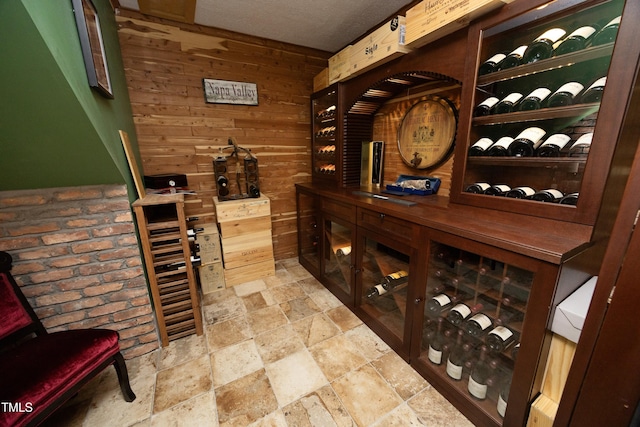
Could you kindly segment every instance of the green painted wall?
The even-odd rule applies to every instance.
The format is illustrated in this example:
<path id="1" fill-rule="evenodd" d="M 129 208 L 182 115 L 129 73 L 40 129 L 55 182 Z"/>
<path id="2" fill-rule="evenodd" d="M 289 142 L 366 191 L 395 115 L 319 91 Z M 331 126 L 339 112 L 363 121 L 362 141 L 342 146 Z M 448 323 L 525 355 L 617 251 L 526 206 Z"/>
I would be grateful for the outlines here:
<path id="1" fill-rule="evenodd" d="M 137 151 L 134 127 L 118 39 L 115 18 L 108 0 L 92 0 L 99 13 L 113 91 L 114 99 L 106 98 L 88 86 L 71 0 L 2 0 L 0 6 L 0 107 L 0 190 L 11 190 L 105 184 L 127 184 L 133 197 L 134 186 L 118 132 L 120 128 L 128 132 Z"/>

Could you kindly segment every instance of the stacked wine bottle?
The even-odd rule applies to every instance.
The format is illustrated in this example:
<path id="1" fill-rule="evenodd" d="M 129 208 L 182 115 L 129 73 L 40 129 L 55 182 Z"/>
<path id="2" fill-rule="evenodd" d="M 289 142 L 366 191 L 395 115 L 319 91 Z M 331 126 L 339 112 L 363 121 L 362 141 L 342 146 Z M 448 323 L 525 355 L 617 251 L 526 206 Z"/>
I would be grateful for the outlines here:
<path id="1" fill-rule="evenodd" d="M 524 199 L 542 202 L 555 203 L 574 206 L 578 204 L 579 192 L 566 193 L 554 188 L 550 188 L 537 190 L 529 186 L 520 186 L 512 187 L 507 184 L 492 184 L 484 182 L 477 182 L 467 186 L 465 192 L 470 193 L 504 197 L 518 199 Z"/>
<path id="2" fill-rule="evenodd" d="M 488 137 L 482 137 L 470 146 L 468 156 L 515 157 L 584 157 L 588 156 L 593 136 L 592 132 L 582 134 L 573 141 L 571 136 L 561 133 L 554 133 L 545 138 L 547 132 L 539 127 L 533 126 L 525 129 L 513 137 L 506 135 L 495 140 Z"/>

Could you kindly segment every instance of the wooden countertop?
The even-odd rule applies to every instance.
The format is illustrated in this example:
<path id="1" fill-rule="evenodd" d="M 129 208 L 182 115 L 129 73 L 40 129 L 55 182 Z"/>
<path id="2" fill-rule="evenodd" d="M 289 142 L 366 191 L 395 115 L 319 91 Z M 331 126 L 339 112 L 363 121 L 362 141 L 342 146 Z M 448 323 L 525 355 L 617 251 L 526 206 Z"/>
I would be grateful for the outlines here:
<path id="1" fill-rule="evenodd" d="M 354 192 L 367 191 L 363 188 L 335 188 L 308 183 L 295 186 L 318 195 L 409 221 L 434 229 L 518 253 L 558 265 L 589 246 L 592 232 L 591 226 L 560 221 L 451 203 L 447 197 L 437 195 L 421 196 L 395 196 L 381 193 L 374 190 L 373 193 L 396 200 L 416 202 L 416 205 L 408 206 L 391 201 L 354 194 Z"/>

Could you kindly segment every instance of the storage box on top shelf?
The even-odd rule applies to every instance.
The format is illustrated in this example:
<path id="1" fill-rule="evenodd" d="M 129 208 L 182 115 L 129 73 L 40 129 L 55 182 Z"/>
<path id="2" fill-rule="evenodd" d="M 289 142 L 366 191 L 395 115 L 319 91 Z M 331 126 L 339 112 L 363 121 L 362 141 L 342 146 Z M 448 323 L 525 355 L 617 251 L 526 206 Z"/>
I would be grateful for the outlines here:
<path id="1" fill-rule="evenodd" d="M 314 77 L 313 84 L 313 91 L 316 92 L 325 88 L 329 86 L 329 69 L 328 67 L 324 69 Z"/>
<path id="2" fill-rule="evenodd" d="M 411 48 L 418 48 L 454 32 L 469 25 L 471 21 L 507 3 L 511 3 L 514 0 L 444 0 L 440 1 L 424 0 L 406 12 L 406 45 Z"/>
<path id="3" fill-rule="evenodd" d="M 582 285 L 559 304 L 556 307 L 552 323 L 551 330 L 557 334 L 577 343 L 579 339 L 595 288 L 598 276 L 594 276 Z"/>
<path id="4" fill-rule="evenodd" d="M 407 53 L 413 50 L 405 45 L 405 17 L 398 15 L 371 33 L 366 36 L 351 47 L 350 61 L 350 77 L 356 76 Z"/>
<path id="5" fill-rule="evenodd" d="M 337 82 L 346 80 L 351 74 L 350 60 L 352 45 L 349 45 L 328 59 L 329 68 L 329 85 Z"/>

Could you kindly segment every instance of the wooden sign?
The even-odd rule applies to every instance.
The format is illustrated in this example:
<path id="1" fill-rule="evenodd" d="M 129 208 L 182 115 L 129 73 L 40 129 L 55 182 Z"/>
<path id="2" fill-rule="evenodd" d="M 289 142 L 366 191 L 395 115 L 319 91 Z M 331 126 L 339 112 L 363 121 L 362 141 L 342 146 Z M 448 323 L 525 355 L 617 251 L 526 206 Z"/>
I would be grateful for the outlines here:
<path id="1" fill-rule="evenodd" d="M 257 87 L 256 83 L 237 82 L 221 80 L 207 79 L 203 79 L 205 99 L 206 103 L 232 104 L 245 105 L 258 105 L 258 96 Z"/>

